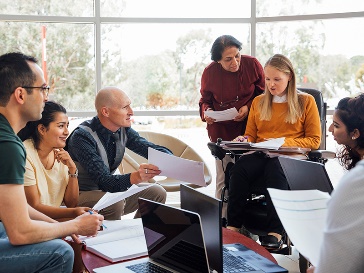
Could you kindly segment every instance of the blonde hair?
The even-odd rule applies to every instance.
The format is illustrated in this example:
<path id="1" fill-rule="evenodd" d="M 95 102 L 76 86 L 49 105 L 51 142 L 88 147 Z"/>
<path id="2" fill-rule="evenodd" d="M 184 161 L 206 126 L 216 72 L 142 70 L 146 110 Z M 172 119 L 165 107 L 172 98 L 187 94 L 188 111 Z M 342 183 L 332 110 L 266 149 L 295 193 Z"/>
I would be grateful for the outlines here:
<path id="1" fill-rule="evenodd" d="M 294 70 L 292 64 L 288 58 L 283 55 L 279 54 L 274 54 L 266 63 L 264 67 L 270 66 L 282 72 L 291 77 L 288 83 L 287 88 L 287 92 L 288 112 L 285 119 L 286 122 L 293 124 L 297 122 L 297 119 L 301 117 L 304 111 L 303 107 L 304 105 L 303 96 L 298 93 L 296 87 L 296 78 Z M 272 105 L 273 95 L 269 91 L 266 84 L 264 94 L 259 104 L 260 120 L 271 120 L 272 114 Z"/>

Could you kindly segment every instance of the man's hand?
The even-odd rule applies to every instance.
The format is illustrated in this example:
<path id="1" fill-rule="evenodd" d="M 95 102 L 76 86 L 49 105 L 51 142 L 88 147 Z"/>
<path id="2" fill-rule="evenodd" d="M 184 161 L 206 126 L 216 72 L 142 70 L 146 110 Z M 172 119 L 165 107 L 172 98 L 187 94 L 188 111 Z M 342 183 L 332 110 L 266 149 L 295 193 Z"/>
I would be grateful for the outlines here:
<path id="1" fill-rule="evenodd" d="M 77 230 L 77 235 L 92 236 L 97 235 L 98 231 L 102 225 L 102 223 L 104 219 L 103 215 L 94 213 L 92 215 L 88 212 L 86 212 L 73 220 L 71 220 L 76 222 Z"/>
<path id="2" fill-rule="evenodd" d="M 157 175 L 159 175 L 161 172 L 158 167 L 152 164 L 146 164 L 142 163 L 144 164 L 140 164 L 138 171 L 130 174 L 132 175 L 130 177 L 131 184 L 137 184 L 142 182 L 146 182 L 151 179 Z"/>

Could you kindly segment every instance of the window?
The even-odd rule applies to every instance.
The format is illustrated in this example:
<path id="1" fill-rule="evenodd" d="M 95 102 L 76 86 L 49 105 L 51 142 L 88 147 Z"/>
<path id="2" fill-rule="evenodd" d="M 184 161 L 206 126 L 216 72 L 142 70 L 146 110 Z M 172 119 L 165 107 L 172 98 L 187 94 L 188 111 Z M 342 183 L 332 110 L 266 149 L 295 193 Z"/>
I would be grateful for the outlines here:
<path id="1" fill-rule="evenodd" d="M 93 101 L 97 90 L 106 85 L 117 85 L 128 93 L 138 116 L 138 111 L 150 111 L 171 110 L 170 115 L 197 114 L 201 73 L 210 61 L 209 51 L 214 40 L 222 34 L 230 34 L 238 38 L 243 44 L 242 54 L 255 55 L 262 64 L 274 53 L 282 53 L 290 57 L 295 65 L 300 85 L 320 88 L 330 106 L 334 106 L 339 98 L 363 91 L 364 81 L 364 54 L 362 50 L 364 39 L 362 26 L 364 22 L 364 2 L 353 0 L 302 0 L 298 1 L 280 0 L 276 1 L 258 0 L 245 1 L 233 0 L 226 4 L 216 0 L 187 1 L 153 0 L 90 0 L 78 1 L 34 0 L 30 1 L 14 0 L 5 0 L 0 2 L 0 27 L 1 53 L 17 50 L 42 58 L 42 26 L 46 27 L 47 82 L 51 87 L 51 97 L 63 104 L 69 111 L 85 116 L 94 111 Z M 144 112 L 142 114 L 156 116 L 155 112 Z"/>

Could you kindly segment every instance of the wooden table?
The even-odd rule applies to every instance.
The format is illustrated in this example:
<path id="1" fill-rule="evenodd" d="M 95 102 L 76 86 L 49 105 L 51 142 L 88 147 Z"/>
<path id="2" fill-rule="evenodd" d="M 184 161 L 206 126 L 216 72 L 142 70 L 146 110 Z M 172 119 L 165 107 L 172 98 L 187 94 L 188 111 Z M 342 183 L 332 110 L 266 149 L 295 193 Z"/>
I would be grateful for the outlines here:
<path id="1" fill-rule="evenodd" d="M 241 243 L 243 245 L 256 252 L 277 264 L 277 262 L 273 256 L 263 247 L 254 241 L 249 238 L 242 235 L 238 233 L 225 228 L 223 228 L 223 244 Z M 94 268 L 110 265 L 112 264 L 104 259 L 97 256 L 85 250 L 81 251 L 82 260 L 86 269 L 92 273 Z"/>

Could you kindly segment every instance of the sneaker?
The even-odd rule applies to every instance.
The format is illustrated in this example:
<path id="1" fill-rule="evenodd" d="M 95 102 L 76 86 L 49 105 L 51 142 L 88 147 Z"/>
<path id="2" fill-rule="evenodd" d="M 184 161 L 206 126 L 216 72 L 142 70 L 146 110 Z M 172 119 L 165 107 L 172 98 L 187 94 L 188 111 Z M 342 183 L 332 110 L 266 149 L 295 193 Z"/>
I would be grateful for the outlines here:
<path id="1" fill-rule="evenodd" d="M 259 236 L 252 233 L 243 226 L 239 229 L 239 233 L 255 241 L 257 241 L 259 238 Z"/>

